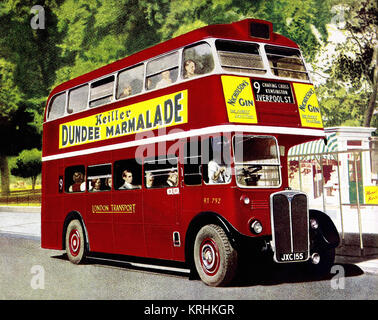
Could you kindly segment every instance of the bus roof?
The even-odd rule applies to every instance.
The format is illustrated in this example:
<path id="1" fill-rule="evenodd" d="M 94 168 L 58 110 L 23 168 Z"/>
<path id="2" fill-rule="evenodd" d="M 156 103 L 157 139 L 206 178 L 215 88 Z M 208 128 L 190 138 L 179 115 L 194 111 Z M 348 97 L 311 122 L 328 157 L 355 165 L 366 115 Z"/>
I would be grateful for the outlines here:
<path id="1" fill-rule="evenodd" d="M 283 36 L 273 32 L 273 27 L 272 23 L 264 20 L 252 19 L 247 19 L 229 24 L 219 24 L 206 26 L 195 30 L 150 47 L 126 57 L 77 77 L 63 83 L 54 88 L 50 94 L 49 99 L 57 93 L 87 82 L 122 69 L 142 62 L 165 53 L 208 38 L 218 38 L 243 41 L 252 41 L 297 48 L 299 47 L 295 42 Z M 266 25 L 269 29 L 269 39 L 251 36 L 250 31 L 251 24 L 260 25 Z"/>

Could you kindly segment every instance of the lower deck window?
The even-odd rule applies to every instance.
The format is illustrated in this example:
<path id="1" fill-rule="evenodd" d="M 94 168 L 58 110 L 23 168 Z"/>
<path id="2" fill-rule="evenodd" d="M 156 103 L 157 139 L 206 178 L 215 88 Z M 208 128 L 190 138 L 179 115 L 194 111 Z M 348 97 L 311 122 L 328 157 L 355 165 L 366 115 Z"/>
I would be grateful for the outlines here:
<path id="1" fill-rule="evenodd" d="M 84 192 L 85 190 L 85 167 L 82 165 L 76 165 L 78 166 L 73 166 L 65 168 L 65 178 L 64 176 L 65 184 L 65 192 L 71 193 L 80 192 Z"/>
<path id="2" fill-rule="evenodd" d="M 129 159 L 127 160 L 119 160 L 114 163 L 114 186 L 116 190 L 125 190 L 140 189 L 142 184 L 142 171 L 141 160 Z"/>
<path id="3" fill-rule="evenodd" d="M 159 158 L 147 159 L 144 164 L 144 170 L 145 184 L 146 188 L 162 188 L 177 187 L 179 178 L 178 179 L 178 174 L 177 157 L 168 157 L 166 158 Z"/>
<path id="4" fill-rule="evenodd" d="M 111 190 L 112 186 L 111 164 L 101 164 L 103 165 L 88 166 L 87 171 L 87 187 L 89 192 L 107 191 Z"/>

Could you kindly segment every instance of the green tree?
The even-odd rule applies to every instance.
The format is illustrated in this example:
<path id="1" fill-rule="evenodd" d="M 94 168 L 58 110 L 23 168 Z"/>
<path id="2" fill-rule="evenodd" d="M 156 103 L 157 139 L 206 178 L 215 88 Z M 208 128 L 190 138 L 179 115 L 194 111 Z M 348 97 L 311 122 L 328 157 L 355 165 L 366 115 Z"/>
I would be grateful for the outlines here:
<path id="1" fill-rule="evenodd" d="M 369 97 L 369 93 L 365 90 L 356 90 L 352 88 L 347 88 L 331 77 L 325 83 L 316 88 L 316 91 L 322 111 L 324 123 L 324 126 L 328 127 L 337 126 L 361 126 L 363 122 L 363 117 L 366 106 L 366 102 Z"/>
<path id="2" fill-rule="evenodd" d="M 310 0 L 306 1 L 296 0 L 265 1 L 261 0 L 250 1 L 234 0 L 198 0 L 194 1 L 186 0 L 174 0 L 170 2 L 168 13 L 160 18 L 162 26 L 160 31 L 164 40 L 181 34 L 205 25 L 220 23 L 228 23 L 247 18 L 266 19 L 273 23 L 274 31 L 290 38 L 299 44 L 304 54 L 309 61 L 314 58 L 321 45 L 321 40 L 325 41 L 327 38 L 327 32 L 326 25 L 332 18 L 331 8 L 329 0 Z"/>
<path id="3" fill-rule="evenodd" d="M 66 0 L 56 12 L 58 17 L 60 17 L 58 25 L 59 31 L 66 34 L 61 45 L 63 64 L 57 72 L 56 84 L 88 72 L 157 43 L 160 41 L 157 31 L 159 25 L 154 15 L 159 9 L 156 5 L 160 3 L 164 6 L 164 1 L 146 0 L 142 1 L 132 0 L 110 0 L 105 2 L 80 0 Z M 160 7 L 160 13 L 165 11 Z"/>
<path id="4" fill-rule="evenodd" d="M 57 32 L 57 18 L 53 11 L 62 1 L 47 0 L 38 2 L 45 10 L 46 28 L 34 30 L 30 23 L 33 16 L 30 9 L 35 5 L 34 1 L 9 0 L 0 2 L 0 64 L 1 74 L 0 83 L 1 87 L 0 94 L 0 131 L 2 138 L 0 144 L 0 161 L 1 183 L 2 192 L 9 193 L 9 181 L 8 156 L 16 155 L 22 150 L 26 148 L 40 147 L 42 124 L 42 117 L 46 98 L 55 79 L 55 71 L 59 66 L 60 49 L 57 45 L 64 34 Z"/>
<path id="5" fill-rule="evenodd" d="M 14 82 L 13 73 L 15 67 L 12 63 L 0 58 L 0 128 L 0 133 L 2 138 L 0 140 L 0 166 L 1 188 L 2 192 L 9 193 L 9 173 L 7 157 L 9 139 L 11 132 L 2 131 L 3 128 L 8 127 L 10 115 L 14 113 L 17 109 L 17 105 L 21 99 L 20 94 Z M 6 143 L 6 145 L 2 145 Z"/>
<path id="6" fill-rule="evenodd" d="M 22 150 L 25 148 L 36 147 L 41 148 L 41 135 L 37 128 L 33 125 L 34 117 L 28 105 L 24 103 L 20 103 L 16 109 L 6 115 L 0 115 L 0 138 L 0 152 L 1 186 L 1 191 L 5 194 L 9 193 L 9 178 L 8 157 L 17 155 Z"/>
<path id="7" fill-rule="evenodd" d="M 35 186 L 38 175 L 41 173 L 42 165 L 41 157 L 42 153 L 38 149 L 34 148 L 34 149 L 22 151 L 18 156 L 16 160 L 16 166 L 13 168 L 11 168 L 11 173 L 12 175 L 24 178 L 31 178 L 32 184 L 32 190 L 35 190 Z"/>
<path id="8" fill-rule="evenodd" d="M 33 29 L 31 26 L 31 20 L 34 16 L 30 9 L 35 5 L 35 1 L 29 0 L 10 0 L 0 3 L 0 57 L 14 64 L 15 68 L 13 74 L 15 83 L 23 95 L 24 100 L 40 98 L 45 98 L 48 94 L 55 79 L 55 71 L 60 65 L 59 57 L 61 49 L 58 46 L 65 34 L 57 31 L 57 17 L 54 13 L 54 11 L 62 1 L 48 0 L 42 0 L 37 3 L 44 8 L 45 20 L 45 29 Z"/>
<path id="9" fill-rule="evenodd" d="M 353 0 L 343 2 L 345 9 L 345 23 L 344 32 L 346 36 L 346 41 L 338 46 L 336 62 L 332 71 L 331 76 L 351 88 L 351 92 L 363 90 L 369 94 L 363 96 L 364 107 L 362 112 L 363 116 L 362 125 L 368 127 L 371 125 L 373 113 L 376 105 L 378 85 L 378 50 L 377 35 L 378 15 L 377 2 L 374 0 L 368 0 L 360 1 Z"/>

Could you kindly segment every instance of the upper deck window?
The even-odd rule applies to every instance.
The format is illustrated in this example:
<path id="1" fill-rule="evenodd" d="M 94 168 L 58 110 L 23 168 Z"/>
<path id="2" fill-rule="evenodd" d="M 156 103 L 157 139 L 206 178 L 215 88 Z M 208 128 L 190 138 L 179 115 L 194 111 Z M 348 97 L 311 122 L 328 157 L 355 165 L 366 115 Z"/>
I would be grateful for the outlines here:
<path id="1" fill-rule="evenodd" d="M 259 47 L 257 44 L 245 43 L 231 41 L 217 40 L 216 45 L 221 65 L 225 70 L 233 72 L 245 73 L 262 74 L 266 73 L 262 59 L 259 53 Z"/>
<path id="2" fill-rule="evenodd" d="M 174 52 L 169 54 L 151 61 L 147 64 L 146 87 L 147 90 L 161 88 L 165 87 L 173 83 L 177 80 L 178 74 L 178 66 L 179 56 L 178 52 Z"/>
<path id="3" fill-rule="evenodd" d="M 95 82 L 91 84 L 90 97 L 90 107 L 93 107 L 101 105 L 109 102 L 112 100 L 114 83 L 114 77 L 112 74 L 112 76 L 104 78 Z"/>
<path id="4" fill-rule="evenodd" d="M 65 92 L 64 92 L 57 95 L 51 100 L 48 111 L 48 115 L 47 116 L 49 120 L 53 120 L 58 118 L 64 115 L 65 105 L 66 100 L 66 96 Z"/>
<path id="5" fill-rule="evenodd" d="M 78 112 L 82 110 L 86 109 L 88 101 L 88 85 L 84 85 L 71 90 L 70 90 L 69 94 L 68 103 L 68 111 L 69 113 Z"/>
<path id="6" fill-rule="evenodd" d="M 269 63 L 271 69 L 273 74 L 277 76 L 305 80 L 309 80 L 309 78 L 302 58 L 299 50 L 290 48 L 286 48 L 271 46 L 266 45 L 265 49 Z"/>
<path id="7" fill-rule="evenodd" d="M 143 88 L 144 69 L 144 65 L 142 64 L 123 71 L 118 74 L 117 98 L 117 99 L 121 99 L 137 94 L 141 92 Z"/>
<path id="8" fill-rule="evenodd" d="M 196 44 L 196 45 L 185 48 L 183 52 L 183 56 L 182 77 L 185 79 L 190 79 L 200 75 L 206 74 L 212 71 L 214 67 L 214 63 L 211 48 L 209 44 L 206 43 Z"/>

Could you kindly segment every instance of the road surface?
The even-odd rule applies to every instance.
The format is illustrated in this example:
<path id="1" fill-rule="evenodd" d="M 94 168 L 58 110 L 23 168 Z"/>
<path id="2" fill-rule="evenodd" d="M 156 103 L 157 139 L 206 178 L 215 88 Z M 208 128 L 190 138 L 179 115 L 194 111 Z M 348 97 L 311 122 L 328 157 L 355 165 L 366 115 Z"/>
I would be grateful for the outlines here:
<path id="1" fill-rule="evenodd" d="M 0 299 L 64 299 L 99 299 L 106 300 L 110 299 L 145 300 L 173 300 L 177 301 L 185 299 L 200 301 L 205 300 L 233 300 L 310 299 L 323 300 L 378 299 L 378 276 L 364 273 L 358 266 L 351 264 L 341 264 L 336 267 L 335 272 L 327 277 L 319 279 L 302 274 L 296 269 L 286 268 L 281 265 L 270 268 L 261 273 L 257 281 L 246 275 L 230 287 L 222 288 L 210 288 L 198 280 L 190 280 L 187 273 L 175 270 L 166 271 L 162 270 L 155 270 L 141 264 L 135 267 L 125 262 L 107 262 L 95 259 L 89 259 L 88 263 L 83 265 L 72 265 L 65 257 L 64 252 L 41 249 L 39 240 L 35 239 L 8 234 L 0 234 Z"/>

